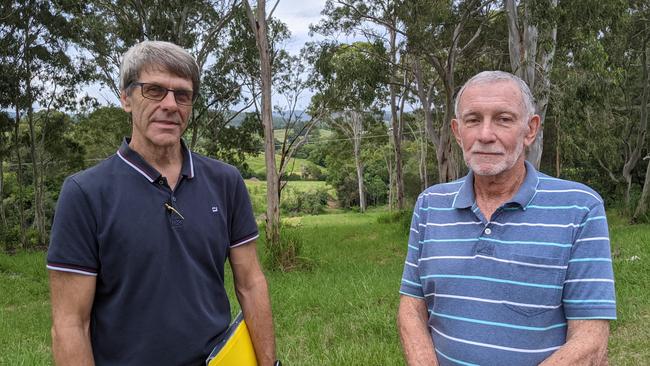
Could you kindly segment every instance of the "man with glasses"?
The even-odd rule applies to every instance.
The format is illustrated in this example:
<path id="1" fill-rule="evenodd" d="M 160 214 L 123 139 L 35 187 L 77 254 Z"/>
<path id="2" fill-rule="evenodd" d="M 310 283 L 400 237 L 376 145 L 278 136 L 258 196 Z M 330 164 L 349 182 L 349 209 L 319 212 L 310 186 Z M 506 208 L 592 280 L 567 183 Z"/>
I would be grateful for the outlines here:
<path id="1" fill-rule="evenodd" d="M 275 345 L 270 303 L 266 282 L 257 258 L 255 244 L 258 233 L 249 198 L 241 176 L 234 167 L 190 152 L 181 137 L 186 128 L 199 88 L 199 69 L 191 55 L 176 45 L 165 42 L 146 41 L 132 47 L 124 56 L 120 72 L 121 105 L 132 117 L 132 135 L 123 142 L 117 153 L 95 166 L 65 179 L 58 202 L 47 259 L 50 278 L 53 319 L 52 334 L 54 359 L 58 365 L 202 365 L 230 322 L 230 308 L 224 285 L 224 263 L 228 257 L 232 268 L 236 293 L 249 329 L 259 365 L 273 365 L 275 360 Z"/>

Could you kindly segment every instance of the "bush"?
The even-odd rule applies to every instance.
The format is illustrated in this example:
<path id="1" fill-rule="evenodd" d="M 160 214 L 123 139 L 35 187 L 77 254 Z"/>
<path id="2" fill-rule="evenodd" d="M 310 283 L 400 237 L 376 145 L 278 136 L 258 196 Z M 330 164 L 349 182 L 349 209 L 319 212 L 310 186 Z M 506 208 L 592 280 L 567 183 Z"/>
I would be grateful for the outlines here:
<path id="1" fill-rule="evenodd" d="M 303 214 L 316 215 L 322 213 L 327 205 L 327 201 L 329 196 L 325 188 L 303 192 L 291 190 L 286 193 L 288 193 L 282 201 L 280 206 L 283 211 L 284 212 L 291 215 L 296 215 Z"/>
<path id="2" fill-rule="evenodd" d="M 318 181 L 326 179 L 326 175 L 323 173 L 322 169 L 315 164 L 309 163 L 301 166 L 301 175 L 304 180 L 309 180 Z"/>
<path id="3" fill-rule="evenodd" d="M 303 245 L 303 239 L 299 229 L 295 227 L 286 226 L 282 226 L 280 230 L 280 241 L 279 245 L 270 245 L 266 244 L 266 248 L 268 252 L 265 262 L 266 267 L 274 270 L 278 270 L 285 272 L 296 270 L 307 269 L 311 268 L 311 261 L 301 256 Z"/>

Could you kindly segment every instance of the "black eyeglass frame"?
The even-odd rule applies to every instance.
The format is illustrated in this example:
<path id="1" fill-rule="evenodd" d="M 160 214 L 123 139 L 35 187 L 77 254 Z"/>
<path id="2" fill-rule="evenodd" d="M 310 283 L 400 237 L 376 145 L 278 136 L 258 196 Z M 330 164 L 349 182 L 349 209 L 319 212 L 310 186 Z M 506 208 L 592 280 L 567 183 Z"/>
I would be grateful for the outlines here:
<path id="1" fill-rule="evenodd" d="M 173 92 L 175 102 L 180 105 L 188 106 L 192 106 L 198 98 L 199 94 L 194 92 L 193 90 L 183 89 L 169 89 L 162 86 L 154 83 L 137 82 L 133 82 L 129 84 L 129 89 L 136 86 L 140 86 L 141 94 L 144 98 L 156 101 L 160 101 L 164 100 L 169 92 Z M 148 85 L 154 86 L 159 88 L 166 91 L 159 99 L 149 96 L 145 95 L 144 88 L 147 84 Z M 190 104 L 182 103 L 178 101 L 176 93 L 178 91 L 191 92 L 192 94 L 191 100 Z"/>

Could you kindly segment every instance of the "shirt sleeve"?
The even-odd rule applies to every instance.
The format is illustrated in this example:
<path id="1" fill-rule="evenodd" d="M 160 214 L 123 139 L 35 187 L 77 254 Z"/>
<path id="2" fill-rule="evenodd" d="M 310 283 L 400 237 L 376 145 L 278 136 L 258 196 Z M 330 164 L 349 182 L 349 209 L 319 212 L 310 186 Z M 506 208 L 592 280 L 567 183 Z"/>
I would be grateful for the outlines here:
<path id="1" fill-rule="evenodd" d="M 230 249 L 250 242 L 258 238 L 259 234 L 252 207 L 251 201 L 245 184 L 241 176 L 237 171 L 237 176 L 233 194 L 232 207 L 232 212 L 230 226 Z"/>
<path id="2" fill-rule="evenodd" d="M 562 299 L 566 319 L 616 319 L 616 305 L 613 270 L 612 265 L 610 243 L 606 216 L 603 204 L 600 202 L 591 208 L 578 229 L 576 238 L 573 244 L 567 270 Z"/>
<path id="3" fill-rule="evenodd" d="M 419 262 L 421 246 L 421 236 L 420 231 L 425 229 L 419 226 L 421 221 L 419 215 L 422 199 L 420 198 L 416 203 L 413 212 L 410 229 L 406 259 L 404 265 L 402 280 L 399 292 L 404 295 L 423 299 L 424 295 L 419 273 Z"/>
<path id="4" fill-rule="evenodd" d="M 64 181 L 56 207 L 47 256 L 47 269 L 75 273 L 85 275 L 96 276 L 99 269 L 96 219 L 85 193 L 72 176 Z"/>

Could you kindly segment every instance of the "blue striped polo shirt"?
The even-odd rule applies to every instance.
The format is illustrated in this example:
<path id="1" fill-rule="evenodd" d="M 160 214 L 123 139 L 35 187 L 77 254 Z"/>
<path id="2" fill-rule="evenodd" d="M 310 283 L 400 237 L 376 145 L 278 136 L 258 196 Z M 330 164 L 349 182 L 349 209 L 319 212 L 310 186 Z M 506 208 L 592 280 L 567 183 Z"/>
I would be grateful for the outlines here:
<path id="1" fill-rule="evenodd" d="M 407 253 L 400 290 L 400 294 L 424 299 L 429 313 L 428 323 L 440 365 L 530 365 L 540 363 L 565 343 L 568 319 L 616 319 L 615 293 L 607 222 L 602 199 L 595 191 L 582 184 L 550 177 L 535 170 L 533 166 L 526 162 L 526 177 L 515 196 L 496 210 L 489 222 L 479 210 L 474 194 L 472 173 L 457 181 L 430 187 L 419 196 L 413 214 Z"/>

